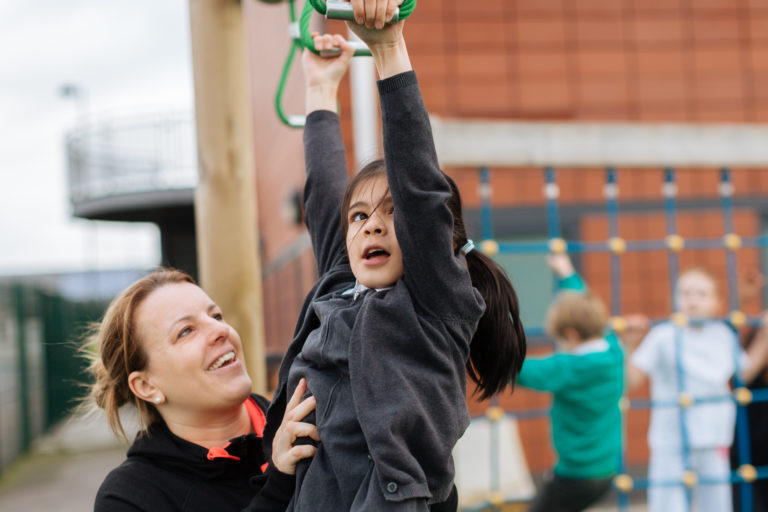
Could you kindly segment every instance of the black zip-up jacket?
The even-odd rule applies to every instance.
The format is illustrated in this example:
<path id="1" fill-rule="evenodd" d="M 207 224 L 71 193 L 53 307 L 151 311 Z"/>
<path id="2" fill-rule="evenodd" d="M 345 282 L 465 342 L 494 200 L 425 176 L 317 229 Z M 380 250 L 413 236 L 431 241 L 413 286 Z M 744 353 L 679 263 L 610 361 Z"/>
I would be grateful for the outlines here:
<path id="1" fill-rule="evenodd" d="M 267 462 L 262 446 L 262 438 L 254 434 L 233 438 L 225 451 L 241 460 L 222 457 L 208 458 L 209 450 L 174 435 L 163 422 L 156 422 L 149 427 L 147 433 L 137 438 L 127 452 L 126 460 L 107 475 L 97 494 L 94 507 L 94 512 L 202 512 L 221 511 L 284 512 L 293 492 L 295 477 L 280 473 L 271 464 L 264 475 L 260 467 Z M 269 402 L 260 396 L 250 396 L 264 412 Z"/>
<path id="2" fill-rule="evenodd" d="M 265 441 L 268 447 L 297 378 L 306 375 L 309 390 L 317 399 L 316 419 L 321 441 L 316 456 L 297 466 L 297 492 L 290 511 L 326 510 L 334 505 L 333 510 L 426 510 L 426 504 L 444 502 L 452 494 L 454 471 L 451 450 L 469 422 L 465 393 L 465 364 L 469 354 L 469 344 L 485 306 L 462 263 L 453 254 L 453 218 L 446 204 L 451 191 L 438 166 L 428 117 L 414 72 L 406 72 L 379 82 L 387 176 L 393 203 L 396 235 L 403 255 L 404 274 L 391 288 L 356 296 L 344 293 L 356 284 L 346 254 L 338 210 L 349 179 L 337 114 L 325 110 L 309 113 L 304 136 L 307 177 L 305 189 L 306 217 L 320 278 L 308 296 L 301 311 L 293 341 L 280 368 L 278 389 L 269 410 Z"/>

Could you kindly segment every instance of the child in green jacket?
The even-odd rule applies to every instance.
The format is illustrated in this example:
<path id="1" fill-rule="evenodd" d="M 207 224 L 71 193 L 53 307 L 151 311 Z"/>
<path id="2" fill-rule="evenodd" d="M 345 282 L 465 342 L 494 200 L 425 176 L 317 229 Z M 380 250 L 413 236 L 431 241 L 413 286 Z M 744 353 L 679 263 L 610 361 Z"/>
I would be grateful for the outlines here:
<path id="1" fill-rule="evenodd" d="M 607 314 L 602 302 L 588 292 L 586 284 L 575 271 L 567 254 L 553 254 L 548 257 L 548 264 L 559 279 L 559 293 L 549 309 L 545 325 L 547 334 L 557 340 L 558 351 L 545 357 L 527 358 L 518 377 L 518 384 L 535 390 L 549 392 L 553 394 L 550 413 L 552 442 L 558 459 L 551 476 L 539 493 L 529 512 L 574 512 L 583 510 L 603 497 L 611 487 L 612 478 L 619 469 L 621 445 L 621 415 L 619 403 L 624 391 L 624 352 L 615 332 L 606 332 Z"/>

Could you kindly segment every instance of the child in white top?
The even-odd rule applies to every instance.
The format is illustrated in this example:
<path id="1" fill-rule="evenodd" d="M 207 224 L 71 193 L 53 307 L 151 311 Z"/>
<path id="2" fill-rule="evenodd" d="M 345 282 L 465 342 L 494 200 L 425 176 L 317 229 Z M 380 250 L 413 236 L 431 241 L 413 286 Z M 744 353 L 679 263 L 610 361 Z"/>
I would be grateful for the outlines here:
<path id="1" fill-rule="evenodd" d="M 688 322 L 682 327 L 669 322 L 662 323 L 651 330 L 631 356 L 628 372 L 628 388 L 637 387 L 650 377 L 652 406 L 648 440 L 650 450 L 648 503 L 650 512 L 689 511 L 685 489 L 681 484 L 668 485 L 673 482 L 681 482 L 685 470 L 691 469 L 699 481 L 719 480 L 724 483 L 697 485 L 693 490 L 694 509 L 703 512 L 727 512 L 732 510 L 730 484 L 725 482 L 730 474 L 728 448 L 732 442 L 735 420 L 735 404 L 730 398 L 730 379 L 736 375 L 747 381 L 759 369 L 768 352 L 768 343 L 760 343 L 750 349 L 749 356 L 742 350 L 733 331 L 724 323 L 713 319 L 720 307 L 716 281 L 703 269 L 693 269 L 683 273 L 676 284 L 675 299 L 679 311 Z M 677 406 L 680 396 L 693 398 L 694 404 L 688 407 Z M 719 400 L 697 401 L 722 396 Z M 685 426 L 685 440 L 681 420 Z"/>

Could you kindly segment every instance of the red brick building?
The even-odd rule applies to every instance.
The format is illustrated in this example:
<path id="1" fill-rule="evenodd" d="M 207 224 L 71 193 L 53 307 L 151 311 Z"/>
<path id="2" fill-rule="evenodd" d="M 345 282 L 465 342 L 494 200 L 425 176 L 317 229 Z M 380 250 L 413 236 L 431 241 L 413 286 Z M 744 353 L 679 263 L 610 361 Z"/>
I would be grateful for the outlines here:
<path id="1" fill-rule="evenodd" d="M 768 123 L 768 0 L 485 0 L 480 2 L 421 0 L 404 30 L 430 113 L 448 120 L 475 119 L 574 122 L 688 123 L 697 126 L 719 123 Z M 288 6 L 245 1 L 249 45 L 254 115 L 256 163 L 268 351 L 281 352 L 290 341 L 298 308 L 316 275 L 302 225 L 296 222 L 295 200 L 303 182 L 301 131 L 282 126 L 272 104 L 288 45 Z M 513 168 L 491 167 L 495 238 L 512 241 L 543 241 L 547 235 L 541 167 L 520 166 Z M 603 191 L 605 169 L 561 166 L 558 170 L 563 236 L 569 240 L 603 241 L 609 238 Z M 666 235 L 662 190 L 664 161 L 657 166 L 619 170 L 620 206 L 619 234 L 626 240 L 663 239 Z M 717 238 L 724 234 L 718 195 L 718 168 L 683 168 L 677 172 L 679 196 L 678 233 L 685 238 Z M 621 310 L 663 317 L 671 311 L 666 250 L 623 254 Z M 744 238 L 768 233 L 768 161 L 765 167 L 733 169 L 736 232 Z M 501 258 L 519 289 L 528 324 L 540 317 L 549 299 L 549 283 L 541 254 Z M 521 422 L 520 429 L 531 470 L 548 468 L 552 461 L 545 418 Z M 481 238 L 478 170 L 474 167 L 446 167 L 462 188 L 473 237 Z M 609 253 L 576 255 L 578 266 L 590 284 L 607 301 L 611 300 Z M 647 411 L 632 411 L 628 423 L 630 464 L 643 465 L 646 458 Z M 722 289 L 726 289 L 725 250 L 682 251 L 681 265 L 702 264 L 720 276 Z M 283 101 L 289 113 L 303 114 L 303 82 L 297 61 Z M 546 407 L 547 397 L 522 390 L 501 398 L 503 406 L 516 409 Z M 766 269 L 765 251 L 754 248 L 737 251 L 739 270 Z M 352 148 L 349 86 L 345 81 L 340 108 L 348 150 Z M 754 314 L 764 306 L 760 296 L 742 309 Z M 345 32 L 345 26 L 333 21 L 324 30 Z M 473 412 L 481 412 L 486 404 L 472 404 Z M 645 389 L 632 396 L 648 396 Z"/>

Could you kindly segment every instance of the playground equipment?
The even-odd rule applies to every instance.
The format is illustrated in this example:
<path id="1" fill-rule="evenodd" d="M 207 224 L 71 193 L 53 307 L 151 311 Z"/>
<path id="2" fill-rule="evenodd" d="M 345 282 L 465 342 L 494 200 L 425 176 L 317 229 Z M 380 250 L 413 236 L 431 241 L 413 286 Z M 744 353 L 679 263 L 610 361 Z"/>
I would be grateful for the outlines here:
<path id="1" fill-rule="evenodd" d="M 282 99 L 284 90 L 296 52 L 301 49 L 307 49 L 316 53 L 310 29 L 310 22 L 314 11 L 329 19 L 344 20 L 351 20 L 353 16 L 352 8 L 350 3 L 337 0 L 305 0 L 300 16 L 297 20 L 294 0 L 287 0 L 290 16 L 290 36 L 292 40 L 280 78 L 275 99 L 275 106 L 279 119 L 287 126 L 293 128 L 303 128 L 306 116 L 286 114 L 282 106 Z M 405 0 L 391 21 L 408 18 L 416 6 L 416 0 Z M 371 56 L 370 51 L 365 44 L 359 41 L 352 41 L 349 43 L 355 46 L 355 56 Z M 320 54 L 324 56 L 332 57 L 340 52 L 329 51 Z"/>
<path id="2" fill-rule="evenodd" d="M 488 254 L 539 252 L 610 253 L 612 327 L 619 331 L 626 325 L 621 312 L 621 257 L 629 252 L 665 250 L 668 258 L 670 293 L 678 277 L 680 251 L 685 250 L 723 249 L 726 253 L 727 278 L 729 287 L 728 301 L 730 313 L 721 319 L 735 329 L 745 325 L 759 325 L 759 318 L 747 315 L 738 308 L 738 275 L 736 252 L 741 248 L 768 248 L 768 235 L 748 237 L 737 235 L 734 224 L 732 172 L 727 168 L 721 169 L 718 190 L 724 230 L 721 238 L 682 238 L 677 229 L 677 194 L 676 171 L 671 168 L 664 169 L 663 195 L 667 236 L 656 240 L 624 240 L 619 231 L 619 172 L 614 168 L 606 168 L 603 193 L 609 233 L 608 239 L 596 243 L 563 239 L 560 224 L 559 201 L 560 192 L 555 169 L 550 167 L 543 170 L 543 187 L 549 236 L 545 243 L 509 244 L 494 240 L 491 202 L 492 186 L 488 169 L 479 169 L 483 242 L 480 247 Z M 768 467 L 756 467 L 750 462 L 749 433 L 746 408 L 750 403 L 768 401 L 768 389 L 750 390 L 735 376 L 733 393 L 724 396 L 694 397 L 686 390 L 682 366 L 678 357 L 678 399 L 668 401 L 630 401 L 625 397 L 620 405 L 623 410 L 657 407 L 676 407 L 680 412 L 684 470 L 678 479 L 652 482 L 646 478 L 634 478 L 627 473 L 626 454 L 622 455 L 620 474 L 614 479 L 614 487 L 618 493 L 619 510 L 628 510 L 630 492 L 635 489 L 643 489 L 656 485 L 685 487 L 690 510 L 693 487 L 723 482 L 697 474 L 690 469 L 690 449 L 686 421 L 689 411 L 697 405 L 728 400 L 737 404 L 738 468 L 731 473 L 727 482 L 739 484 L 741 493 L 741 512 L 752 512 L 751 482 L 768 477 Z M 486 498 L 468 510 L 498 510 L 505 494 L 501 469 L 491 459 Z M 515 450 L 503 445 L 496 435 L 486 435 L 481 442 L 476 434 L 471 434 L 472 442 L 488 444 L 490 453 L 500 453 L 499 457 L 516 459 Z M 505 421 L 509 417 L 542 416 L 547 412 L 515 411 L 502 414 L 489 414 L 486 419 L 492 423 Z M 673 309 L 669 317 L 678 327 L 676 345 L 679 354 L 681 328 L 693 321 Z M 483 449 L 475 444 L 475 452 L 483 453 Z M 503 422 L 489 428 L 502 428 Z M 738 353 L 734 345 L 734 359 Z"/>

